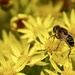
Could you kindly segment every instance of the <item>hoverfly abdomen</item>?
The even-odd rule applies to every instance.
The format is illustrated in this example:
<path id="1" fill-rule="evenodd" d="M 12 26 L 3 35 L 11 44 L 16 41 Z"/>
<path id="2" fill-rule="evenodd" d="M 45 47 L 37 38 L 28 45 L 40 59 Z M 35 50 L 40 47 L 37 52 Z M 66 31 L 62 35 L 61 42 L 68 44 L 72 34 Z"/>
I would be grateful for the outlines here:
<path id="1" fill-rule="evenodd" d="M 69 45 L 69 46 L 73 47 L 74 45 L 74 40 L 71 35 L 68 34 L 68 38 L 67 36 L 66 40 Z"/>

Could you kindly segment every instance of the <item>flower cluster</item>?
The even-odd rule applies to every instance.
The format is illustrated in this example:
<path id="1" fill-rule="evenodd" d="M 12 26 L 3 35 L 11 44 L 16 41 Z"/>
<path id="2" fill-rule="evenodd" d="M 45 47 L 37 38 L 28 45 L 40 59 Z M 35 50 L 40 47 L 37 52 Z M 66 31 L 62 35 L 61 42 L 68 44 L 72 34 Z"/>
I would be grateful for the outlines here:
<path id="1" fill-rule="evenodd" d="M 56 25 L 60 25 L 58 26 L 65 28 L 68 32 L 69 34 L 73 36 L 73 39 L 75 39 L 74 36 L 75 31 L 74 28 L 75 27 L 74 24 L 75 22 L 74 21 L 75 15 L 74 17 L 75 13 L 74 9 L 72 9 L 72 10 L 69 17 L 67 15 L 64 11 L 62 14 L 62 18 L 60 18 L 60 17 L 56 19 L 57 18 L 51 16 L 53 15 L 49 14 L 47 17 L 43 18 L 36 16 L 38 17 L 34 17 L 30 15 L 26 15 L 28 16 L 28 19 L 26 20 L 22 20 L 22 22 L 25 26 L 25 28 L 18 28 L 17 30 L 18 32 L 23 34 L 22 36 L 21 34 L 21 39 L 25 40 L 26 38 L 28 43 L 28 44 L 33 45 L 31 44 L 35 44 L 35 45 L 31 47 L 35 47 L 35 49 L 30 51 L 33 51 L 31 52 L 35 51 L 34 53 L 34 54 L 40 52 L 40 54 L 43 54 L 44 52 L 44 56 L 47 55 L 49 57 L 48 62 L 49 60 L 48 64 L 44 62 L 47 65 L 52 66 L 53 70 L 49 69 L 49 70 L 45 68 L 41 73 L 41 75 L 45 75 L 43 71 L 47 72 L 48 74 L 57 75 L 61 74 L 62 75 L 67 75 L 65 74 L 69 75 L 67 74 L 74 75 L 75 73 L 74 69 L 73 71 L 72 60 L 74 60 L 75 62 L 74 57 L 75 59 L 75 47 L 71 48 L 70 47 L 66 42 L 67 41 L 61 41 L 59 38 L 58 40 L 56 36 L 55 38 L 53 31 L 53 27 Z M 29 57 L 27 57 L 28 60 L 28 58 L 32 59 Z M 35 63 L 35 60 L 33 59 L 34 61 L 33 62 Z M 38 60 L 37 58 L 34 59 Z M 36 52 L 37 49 L 38 52 Z M 40 55 L 39 59 L 41 57 Z M 29 59 L 28 61 L 30 62 Z M 44 59 L 46 59 L 45 57 Z M 41 63 L 40 65 L 42 65 Z"/>
<path id="2" fill-rule="evenodd" d="M 38 50 L 36 48 L 37 45 L 35 43 L 33 47 L 30 47 L 30 44 L 28 44 L 26 39 L 24 40 L 22 40 L 18 41 L 15 37 L 10 31 L 8 36 L 7 34 L 3 29 L 3 40 L 0 40 L 0 75 L 25 75 L 25 74 L 20 72 L 22 69 L 23 71 L 23 67 L 24 69 L 26 65 L 29 65 L 30 67 L 36 65 L 34 64 L 38 65 L 42 65 L 41 66 L 49 64 L 42 61 L 40 61 L 44 59 L 49 55 L 45 55 L 45 52 L 38 52 Z"/>
<path id="3" fill-rule="evenodd" d="M 70 46 L 70 42 L 69 44 L 68 41 L 65 41 L 68 39 L 67 35 L 70 35 L 72 36 L 73 40 L 75 40 L 75 21 L 75 11 L 73 8 L 71 11 L 69 15 L 69 17 L 66 12 L 61 13 L 59 12 L 63 4 L 63 2 L 62 2 L 53 7 L 52 3 L 49 3 L 50 7 L 51 7 L 52 11 L 50 9 L 50 15 L 48 12 L 48 16 L 44 17 L 36 16 L 35 18 L 34 16 L 20 13 L 14 17 L 10 20 L 10 29 L 15 32 L 19 33 L 19 38 L 15 37 L 13 33 L 10 30 L 8 34 L 7 34 L 5 30 L 2 31 L 3 39 L 0 39 L 0 75 L 29 75 L 28 74 L 21 72 L 26 69 L 27 65 L 28 66 L 31 68 L 36 65 L 42 67 L 42 69 L 39 74 L 42 75 L 47 75 L 47 72 L 50 75 L 75 75 L 74 67 L 72 63 L 75 62 L 75 46 L 73 47 Z M 56 25 L 58 25 L 64 29 L 67 30 L 68 33 L 67 34 L 62 36 L 63 38 L 60 39 L 55 36 L 58 36 L 58 30 L 56 34 L 55 32 L 54 34 L 53 29 Z M 6 6 L 9 2 L 6 1 L 11 1 L 9 0 L 5 1 L 6 5 L 3 5 L 5 3 L 1 1 L 1 3 L 4 3 L 0 5 Z M 42 8 L 43 9 L 41 5 L 41 8 L 39 9 L 37 9 L 43 11 L 40 9 Z M 34 13 L 38 15 L 39 13 Z M 62 39 L 65 39 L 63 42 Z M 13 13 L 11 9 L 10 12 L 12 12 Z M 41 12 L 40 14 L 43 15 Z M 28 5 L 31 6 L 33 5 Z M 45 9 L 44 11 L 46 12 Z"/>

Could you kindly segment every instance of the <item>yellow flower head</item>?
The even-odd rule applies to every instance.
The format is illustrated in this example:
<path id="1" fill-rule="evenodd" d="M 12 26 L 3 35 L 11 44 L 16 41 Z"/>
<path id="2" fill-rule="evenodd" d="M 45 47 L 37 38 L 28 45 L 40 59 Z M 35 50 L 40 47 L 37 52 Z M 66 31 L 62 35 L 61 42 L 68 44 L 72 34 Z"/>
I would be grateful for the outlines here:
<path id="1" fill-rule="evenodd" d="M 74 22 L 75 18 L 75 10 L 73 9 L 72 9 L 70 14 L 68 18 L 67 14 L 64 12 L 63 13 L 63 20 L 64 24 L 67 28 L 68 31 L 73 34 L 75 33 L 75 20 Z"/>
<path id="2" fill-rule="evenodd" d="M 64 71 L 61 72 L 61 75 L 75 75 L 75 71 L 74 71 L 70 68 L 64 68 Z"/>
<path id="3" fill-rule="evenodd" d="M 22 68 L 24 68 L 26 64 L 27 65 L 32 66 L 36 64 L 37 65 L 48 65 L 40 60 L 42 60 L 48 56 L 44 54 L 46 53 L 44 52 L 38 52 L 38 49 L 36 49 L 37 45 L 35 43 L 33 47 L 30 47 L 30 44 L 28 44 L 26 39 L 23 39 L 19 42 L 11 32 L 10 31 L 9 37 L 9 41 L 8 39 L 9 45 L 11 48 L 11 56 L 14 63 L 20 62 L 19 65 L 20 63 L 23 64 Z"/>
<path id="4" fill-rule="evenodd" d="M 48 52 L 51 59 L 50 62 L 52 60 L 59 65 L 61 64 L 62 66 L 65 62 L 69 61 L 68 57 L 69 58 L 70 49 L 66 43 L 64 42 L 66 41 L 60 41 L 59 39 L 55 38 L 53 37 L 55 36 L 50 37 L 52 36 L 45 38 L 47 37 L 41 36 L 37 37 L 40 39 L 35 41 L 37 45 L 37 49 L 47 51 Z M 39 42 L 39 40 L 40 40 L 40 41 Z"/>
<path id="5" fill-rule="evenodd" d="M 32 47 L 30 47 L 30 44 L 28 44 L 26 39 L 22 40 L 19 42 L 11 32 L 10 32 L 8 36 L 7 34 L 4 30 L 3 33 L 3 40 L 4 41 L 0 40 L 0 75 L 19 75 L 17 74 L 21 75 L 25 75 L 26 74 L 19 72 L 22 70 L 23 70 L 26 65 L 32 66 L 36 64 L 36 65 L 40 65 L 43 66 L 49 64 L 42 61 L 40 61 L 44 59 L 49 55 L 45 55 L 45 52 L 39 52 L 36 48 L 37 45 L 35 45 Z"/>
<path id="6" fill-rule="evenodd" d="M 52 15 L 51 14 L 47 16 L 46 19 L 42 20 L 40 17 L 36 17 L 36 19 L 31 16 L 29 16 L 28 22 L 24 21 L 25 20 L 21 21 L 25 24 L 23 25 L 26 25 L 26 28 L 24 29 L 18 29 L 18 32 L 24 33 L 25 34 L 21 37 L 22 39 L 27 38 L 28 40 L 28 42 L 34 41 L 36 37 L 40 35 L 45 36 L 49 36 L 49 33 L 47 32 L 50 32 L 52 23 L 53 23 L 54 18 L 50 16 Z"/>
<path id="7" fill-rule="evenodd" d="M 34 9 L 35 11 L 34 15 L 36 15 L 34 16 L 38 15 L 42 17 L 44 17 L 48 15 L 48 14 L 52 14 L 52 16 L 57 17 L 61 15 L 60 11 L 61 11 L 63 5 L 63 1 L 58 1 L 60 2 L 55 3 L 55 6 L 52 1 L 47 2 L 49 3 L 44 4 L 40 5 L 42 4 L 38 4 L 38 6 Z M 37 9 L 37 10 L 36 11 L 36 9 Z M 45 11 L 45 9 L 46 9 L 46 10 Z"/>
<path id="8" fill-rule="evenodd" d="M 72 9 L 69 15 L 69 17 L 66 12 L 63 12 L 63 18 L 61 18 L 57 20 L 55 20 L 54 25 L 56 24 L 66 29 L 67 30 L 69 35 L 71 35 L 75 43 L 75 25 L 74 27 L 75 23 L 75 20 L 74 22 L 75 16 L 75 10 L 73 9 Z M 74 47 L 71 47 L 71 53 L 70 54 L 73 58 L 74 60 L 74 56 L 75 52 L 74 53 L 75 49 L 75 45 Z M 68 36 L 68 38 L 69 38 L 69 37 Z"/>
<path id="9" fill-rule="evenodd" d="M 21 75 L 25 75 L 25 74 L 20 72 L 25 66 L 26 65 L 22 63 L 25 62 L 21 59 L 19 59 L 21 60 L 16 62 L 12 60 L 14 60 L 13 56 L 12 58 L 13 53 L 12 55 L 12 50 L 9 44 L 8 40 L 8 36 L 4 30 L 3 31 L 3 40 L 0 40 L 0 75 L 12 75 L 16 74 L 14 75 L 20 74 Z"/>
<path id="10" fill-rule="evenodd" d="M 22 22 L 22 20 L 27 21 L 28 20 L 28 16 L 24 14 L 18 14 L 18 15 L 14 17 L 10 20 L 10 24 L 11 30 L 15 31 L 16 30 L 19 28 L 25 28 L 26 27 Z"/>

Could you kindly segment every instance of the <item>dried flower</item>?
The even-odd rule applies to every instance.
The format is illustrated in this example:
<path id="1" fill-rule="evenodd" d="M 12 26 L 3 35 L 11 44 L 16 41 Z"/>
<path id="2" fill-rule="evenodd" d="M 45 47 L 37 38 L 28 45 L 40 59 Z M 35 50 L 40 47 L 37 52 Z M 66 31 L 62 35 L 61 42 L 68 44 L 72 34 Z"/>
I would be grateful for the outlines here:
<path id="1" fill-rule="evenodd" d="M 14 0 L 0 0 L 0 6 L 3 7 L 8 8 L 12 5 L 13 1 Z"/>
<path id="2" fill-rule="evenodd" d="M 14 31 L 20 28 L 25 28 L 26 27 L 25 24 L 24 25 L 22 21 L 24 21 L 22 20 L 27 21 L 28 20 L 28 16 L 24 14 L 18 14 L 17 16 L 13 17 L 10 21 L 11 30 Z"/>

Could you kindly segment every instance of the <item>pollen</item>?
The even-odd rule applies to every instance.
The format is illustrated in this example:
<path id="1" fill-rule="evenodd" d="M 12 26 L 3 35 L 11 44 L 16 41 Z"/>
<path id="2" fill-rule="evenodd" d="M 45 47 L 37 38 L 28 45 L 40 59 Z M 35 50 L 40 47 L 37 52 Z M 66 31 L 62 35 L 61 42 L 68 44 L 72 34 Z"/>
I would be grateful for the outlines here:
<path id="1" fill-rule="evenodd" d="M 3 71 L 2 75 L 16 75 L 13 73 L 15 73 L 13 69 L 9 68 L 5 68 Z"/>
<path id="2" fill-rule="evenodd" d="M 58 46 L 60 42 L 61 41 L 55 38 L 51 37 L 49 38 L 51 39 L 48 39 L 45 45 L 46 50 L 48 50 L 50 52 L 58 50 Z"/>

